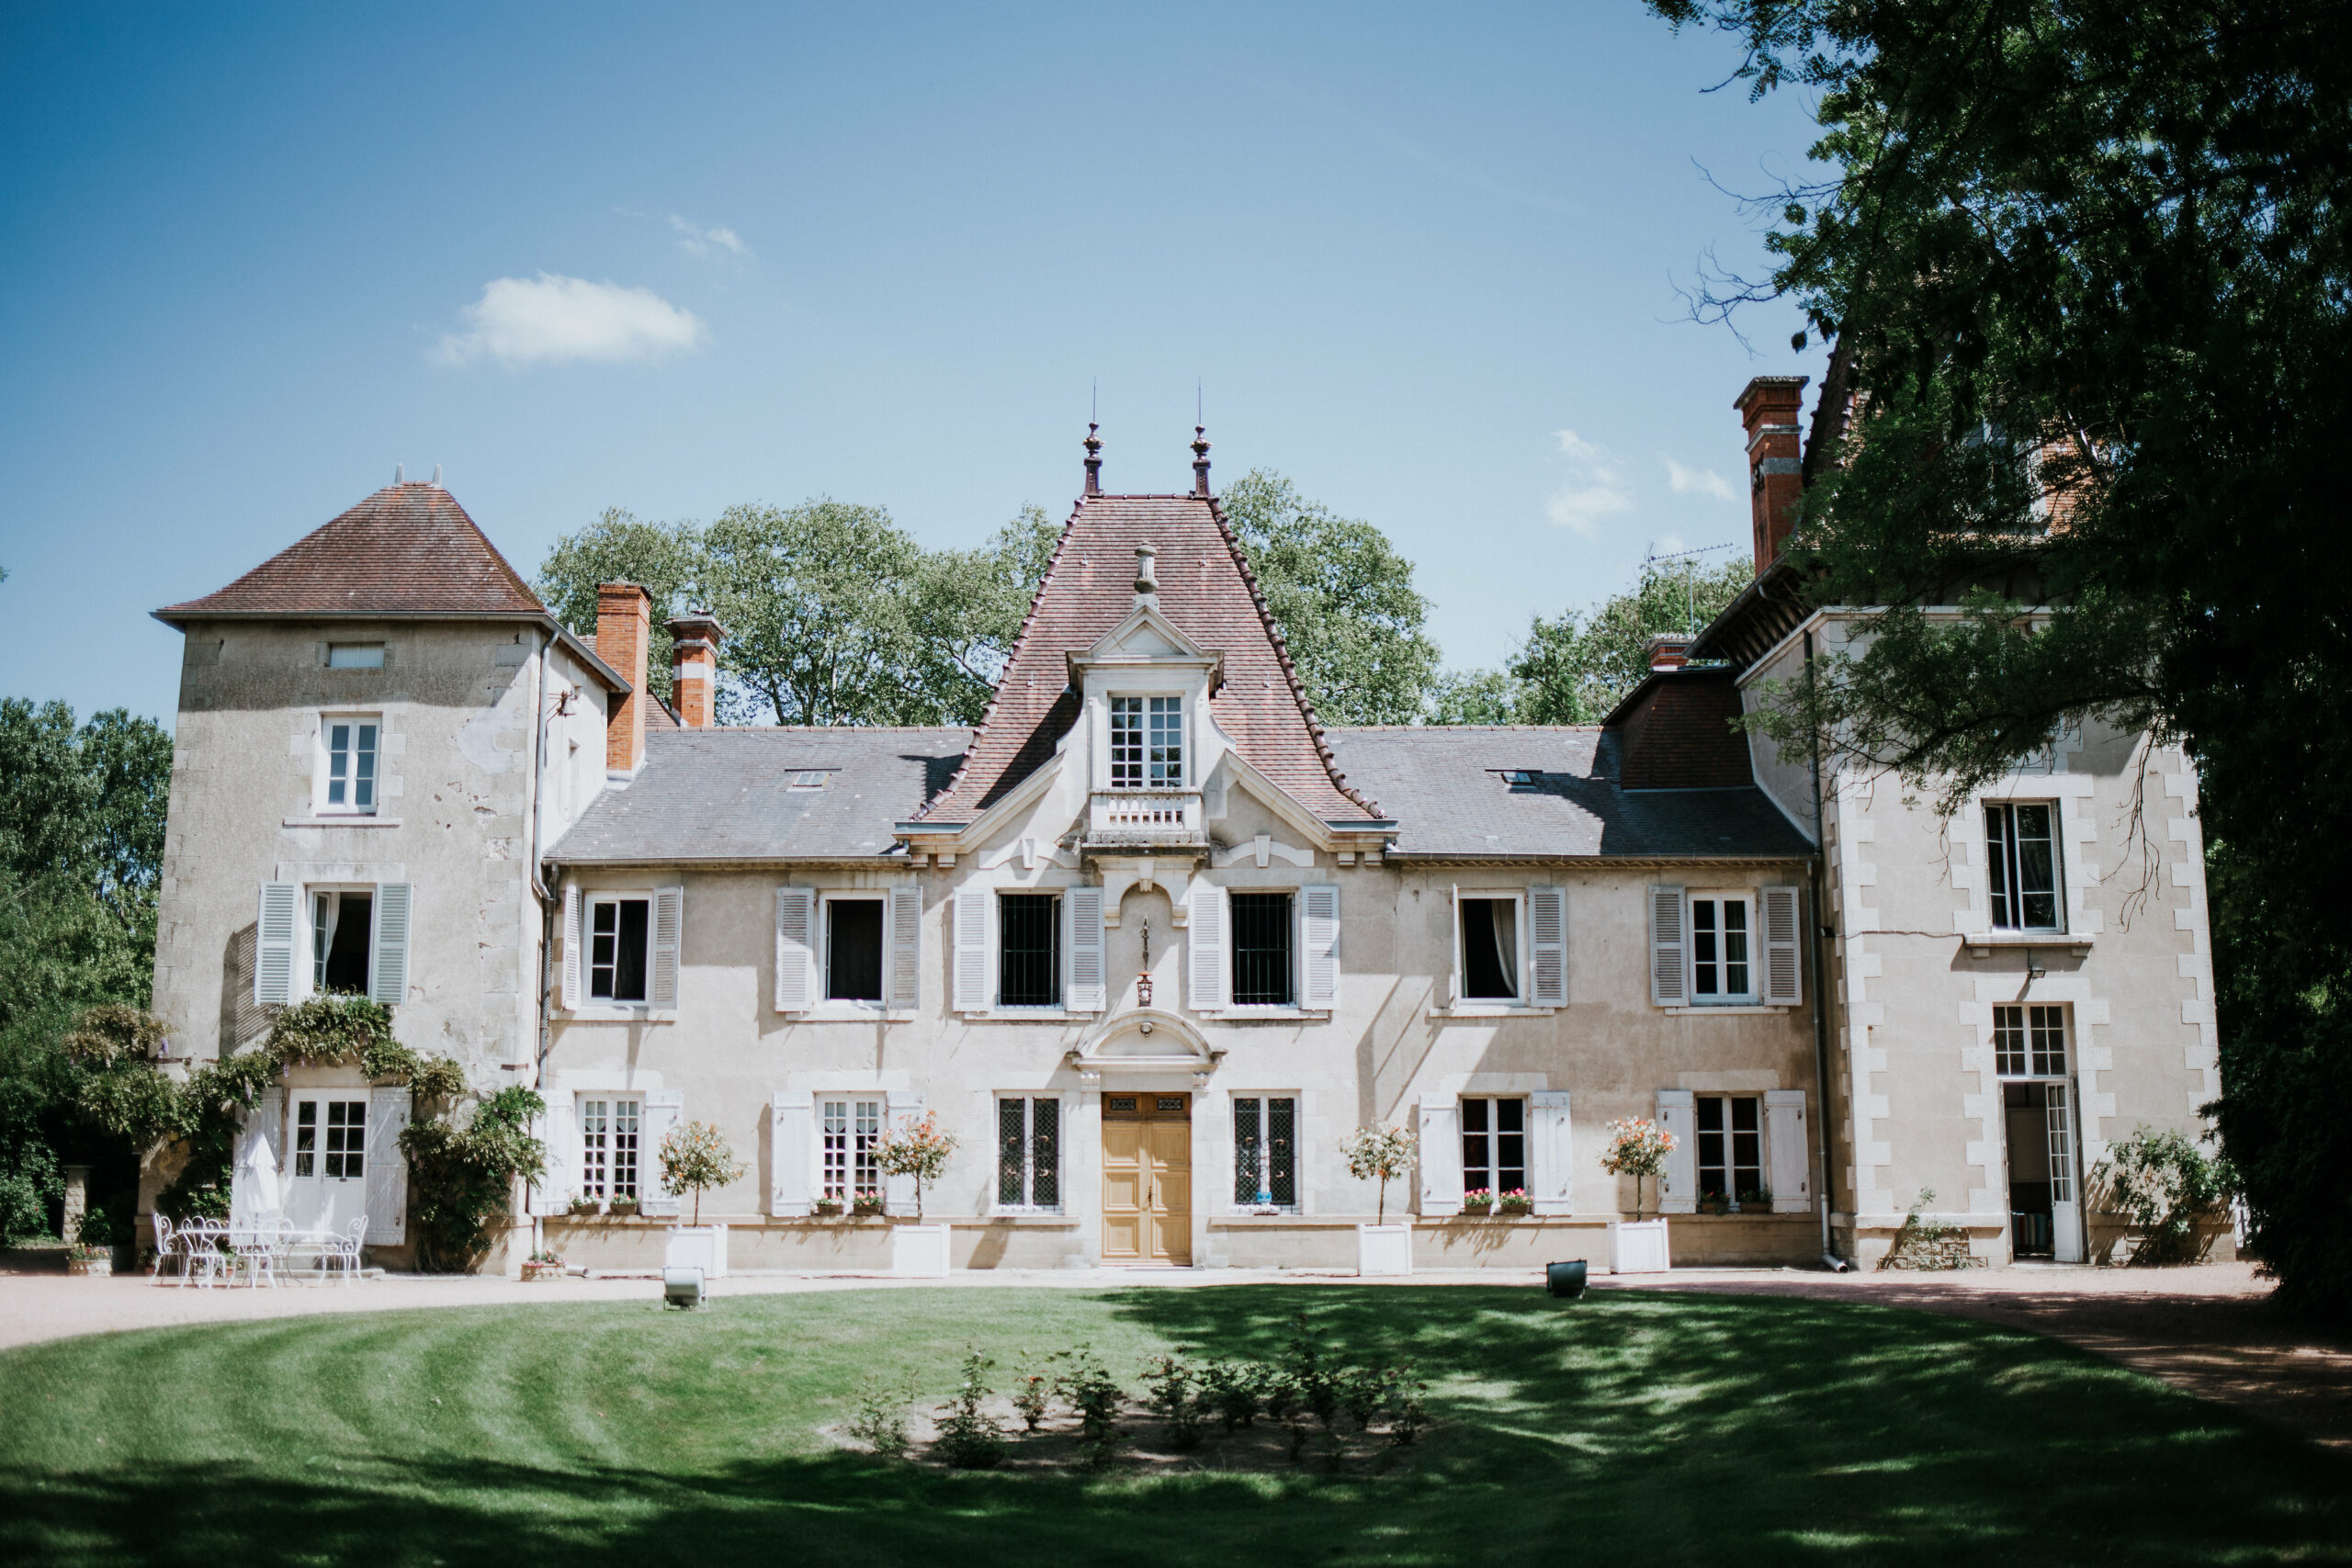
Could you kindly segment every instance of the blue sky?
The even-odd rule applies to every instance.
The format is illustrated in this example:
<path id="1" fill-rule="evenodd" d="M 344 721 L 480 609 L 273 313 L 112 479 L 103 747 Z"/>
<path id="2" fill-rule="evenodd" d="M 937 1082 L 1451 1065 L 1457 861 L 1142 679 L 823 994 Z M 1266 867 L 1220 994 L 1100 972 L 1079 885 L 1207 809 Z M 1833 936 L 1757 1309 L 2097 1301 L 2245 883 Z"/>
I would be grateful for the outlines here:
<path id="1" fill-rule="evenodd" d="M 666 519 L 821 494 L 882 505 L 930 546 L 976 542 L 1032 500 L 1063 515 L 1075 493 L 1090 387 L 1099 380 L 1107 489 L 1183 489 L 1196 382 L 1204 382 L 1217 475 L 1278 468 L 1312 497 L 1382 526 L 1414 562 L 1449 664 L 1496 662 L 1537 613 L 1587 604 L 1630 581 L 1646 549 L 1745 542 L 1748 525 L 1734 397 L 1750 375 L 1818 372 L 1788 344 L 1794 311 L 1764 309 L 1743 321 L 1753 345 L 1688 320 L 1680 296 L 1706 254 L 1755 270 L 1762 247 L 1723 186 L 1753 192 L 1798 166 L 1812 132 L 1798 99 L 1704 92 L 1736 63 L 1723 40 L 1668 30 L 1631 2 L 1536 6 L 35 6 L 0 12 L 0 693 L 171 716 L 179 638 L 145 612 L 219 586 L 390 479 L 395 462 L 445 481 L 521 570 L 608 504 Z"/>

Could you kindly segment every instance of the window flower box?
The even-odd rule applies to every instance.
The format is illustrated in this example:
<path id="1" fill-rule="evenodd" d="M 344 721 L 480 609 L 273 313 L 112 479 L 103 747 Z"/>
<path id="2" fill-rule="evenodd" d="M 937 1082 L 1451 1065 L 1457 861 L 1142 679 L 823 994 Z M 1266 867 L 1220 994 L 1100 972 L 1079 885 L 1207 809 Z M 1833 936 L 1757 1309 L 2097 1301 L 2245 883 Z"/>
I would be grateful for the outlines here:
<path id="1" fill-rule="evenodd" d="M 1533 1211 L 1532 1200 L 1522 1190 L 1513 1190 L 1499 1196 L 1496 1201 L 1496 1212 L 1506 1216 L 1521 1216 L 1532 1215 Z"/>
<path id="2" fill-rule="evenodd" d="M 851 1211 L 854 1217 L 883 1217 L 887 1213 L 886 1198 L 877 1193 L 859 1194 L 854 1201 Z"/>
<path id="3" fill-rule="evenodd" d="M 1730 1199 L 1719 1192 L 1711 1192 L 1701 1195 L 1696 1207 L 1698 1213 L 1712 1215 L 1725 1215 L 1731 1213 Z"/>
<path id="4" fill-rule="evenodd" d="M 569 1213 L 575 1216 L 592 1216 L 601 1213 L 605 1206 L 601 1201 L 592 1199 L 573 1197 L 568 1206 Z"/>
<path id="5" fill-rule="evenodd" d="M 639 1204 L 636 1199 L 615 1199 L 606 1207 L 606 1212 L 610 1216 L 623 1218 L 633 1217 L 639 1213 Z"/>
<path id="6" fill-rule="evenodd" d="M 1494 1197 L 1490 1190 L 1484 1189 L 1473 1189 L 1464 1193 L 1461 1212 L 1464 1216 L 1485 1216 L 1492 1213 L 1495 1205 Z"/>
<path id="7" fill-rule="evenodd" d="M 840 1201 L 832 1200 L 820 1200 L 813 1204 L 811 1212 L 814 1218 L 831 1219 L 841 1217 L 844 1211 L 843 1206 Z"/>
<path id="8" fill-rule="evenodd" d="M 1737 1201 L 1740 1211 L 1747 1213 L 1768 1214 L 1773 1211 L 1773 1196 L 1770 1190 L 1757 1189 L 1739 1193 Z"/>

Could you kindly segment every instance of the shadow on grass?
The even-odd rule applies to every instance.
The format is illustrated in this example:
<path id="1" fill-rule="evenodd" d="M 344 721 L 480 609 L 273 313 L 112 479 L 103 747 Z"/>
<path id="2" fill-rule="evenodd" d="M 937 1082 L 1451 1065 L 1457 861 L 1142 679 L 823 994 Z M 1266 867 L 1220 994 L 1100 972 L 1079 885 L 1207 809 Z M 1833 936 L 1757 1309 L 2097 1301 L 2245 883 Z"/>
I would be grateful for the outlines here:
<path id="1" fill-rule="evenodd" d="M 0 1476 L 0 1558 L 41 1562 L 450 1564 L 480 1562 L 1103 1563 L 1561 1562 L 1608 1554 L 1648 1561 L 2178 1562 L 2352 1559 L 2352 1466 L 2047 1340 L 1984 1325 L 1846 1303 L 1614 1293 L 1566 1306 L 1525 1290 L 1247 1288 L 1115 1292 L 1098 1307 L 1125 1332 L 1224 1355 L 1273 1357 L 1300 1311 L 1348 1359 L 1411 1360 L 1428 1381 L 1438 1427 L 1396 1474 L 947 1475 L 834 1451 L 671 1465 L 653 1432 L 641 1467 L 547 1453 L 532 1463 L 343 1450 L 288 1464 L 15 1467 Z M 944 1295 L 928 1332 L 945 1344 L 966 1332 L 967 1315 Z M 759 1412 L 711 1409 L 709 1421 L 740 1427 L 750 1450 Z M 800 1405 L 777 1421 L 824 1419 Z"/>

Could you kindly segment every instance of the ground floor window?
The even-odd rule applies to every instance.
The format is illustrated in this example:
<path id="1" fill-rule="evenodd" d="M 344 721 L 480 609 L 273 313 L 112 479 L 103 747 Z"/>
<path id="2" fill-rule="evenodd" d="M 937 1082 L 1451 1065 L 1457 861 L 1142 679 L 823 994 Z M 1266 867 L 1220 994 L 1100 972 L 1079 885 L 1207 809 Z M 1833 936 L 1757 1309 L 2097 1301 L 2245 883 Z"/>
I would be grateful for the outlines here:
<path id="1" fill-rule="evenodd" d="M 1001 1207 L 1052 1209 L 1059 1208 L 1059 1104 L 1057 1099 L 1006 1096 L 998 1100 L 998 1147 L 999 1168 L 997 1203 Z"/>
<path id="2" fill-rule="evenodd" d="M 1238 1206 L 1296 1208 L 1296 1104 L 1295 1097 L 1242 1096 L 1234 1099 L 1235 1201 Z"/>
<path id="3" fill-rule="evenodd" d="M 640 1105 L 635 1099 L 593 1098 L 580 1101 L 582 1156 L 581 1196 L 596 1201 L 633 1200 L 639 1197 Z"/>
<path id="4" fill-rule="evenodd" d="M 303 1099 L 297 1102 L 292 1175 L 306 1179 L 321 1175 L 331 1179 L 358 1179 L 364 1173 L 367 1103 L 365 1100 L 323 1100 Z"/>
<path id="5" fill-rule="evenodd" d="M 885 1105 L 879 1099 L 830 1099 L 820 1101 L 822 1148 L 823 1199 L 837 1203 L 881 1197 L 882 1183 L 875 1151 L 882 1133 Z"/>
<path id="6" fill-rule="evenodd" d="M 1995 1040 L 1997 1075 L 2004 1077 L 2064 1077 L 2066 1074 L 2064 1008 L 2053 1005 L 2003 1005 L 1995 1007 Z"/>
<path id="7" fill-rule="evenodd" d="M 1487 1191 L 1496 1197 L 1527 1190 L 1526 1128 L 1526 1100 L 1517 1098 L 1469 1097 L 1461 1101 L 1464 1180 L 1466 1192 Z"/>
<path id="8" fill-rule="evenodd" d="M 1760 1101 L 1755 1097 L 1702 1095 L 1695 1098 L 1696 1161 L 1701 1199 L 1736 1201 L 1743 1205 L 1760 1201 L 1764 1190 Z"/>

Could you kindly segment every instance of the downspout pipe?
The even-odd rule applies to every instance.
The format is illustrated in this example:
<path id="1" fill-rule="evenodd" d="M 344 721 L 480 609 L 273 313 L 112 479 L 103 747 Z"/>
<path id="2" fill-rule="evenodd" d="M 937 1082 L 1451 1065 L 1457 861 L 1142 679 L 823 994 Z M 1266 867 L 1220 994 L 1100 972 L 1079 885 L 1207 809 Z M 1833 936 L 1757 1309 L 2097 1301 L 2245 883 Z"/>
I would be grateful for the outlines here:
<path id="1" fill-rule="evenodd" d="M 1834 1191 L 1832 1117 L 1828 1091 L 1829 1007 L 1824 951 L 1827 905 L 1826 900 L 1826 814 L 1823 790 L 1819 730 L 1815 727 L 1811 738 L 1810 773 L 1816 820 L 1816 852 L 1812 861 L 1813 932 L 1809 946 L 1815 998 L 1817 1126 L 1822 1169 L 1822 1190 L 1818 1197 L 1822 1259 L 1835 1271 L 1844 1272 L 1852 1266 L 1835 1253 L 1830 1217 Z M 1812 673 L 1815 658 L 1815 632 L 1804 633 L 1803 656 L 1808 676 Z"/>
<path id="2" fill-rule="evenodd" d="M 550 1019 L 548 992 L 548 955 L 553 931 L 553 899 L 542 875 L 543 801 L 545 783 L 545 732 L 548 719 L 546 702 L 547 667 L 554 643 L 553 637 L 542 631 L 535 661 L 535 721 L 532 739 L 528 840 L 531 889 L 541 914 L 542 940 L 539 947 L 535 1051 L 530 1085 L 535 1091 L 542 1087 L 545 1062 L 549 1047 Z M 532 1200 L 532 1184 L 525 1183 L 524 1201 L 532 1228 L 532 1249 L 535 1254 L 545 1250 L 544 1221 Z"/>

